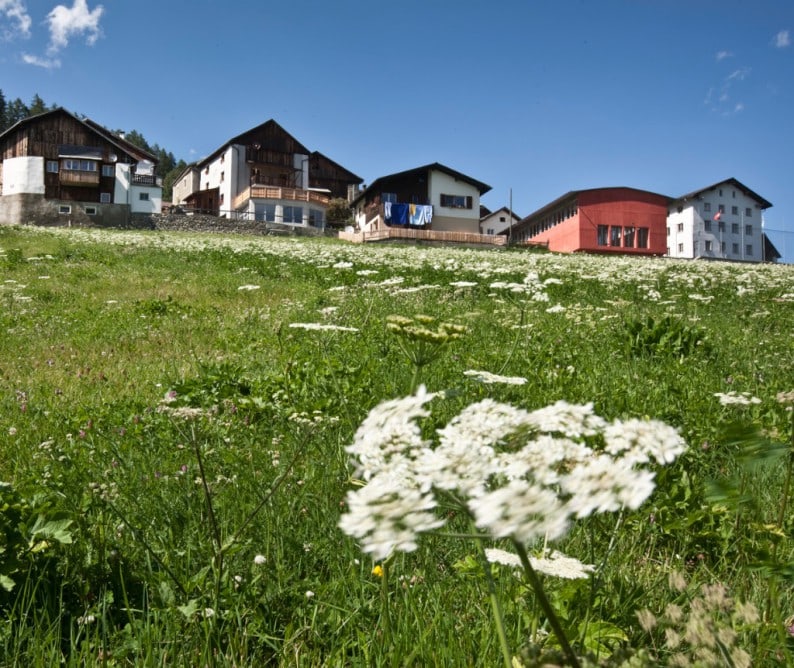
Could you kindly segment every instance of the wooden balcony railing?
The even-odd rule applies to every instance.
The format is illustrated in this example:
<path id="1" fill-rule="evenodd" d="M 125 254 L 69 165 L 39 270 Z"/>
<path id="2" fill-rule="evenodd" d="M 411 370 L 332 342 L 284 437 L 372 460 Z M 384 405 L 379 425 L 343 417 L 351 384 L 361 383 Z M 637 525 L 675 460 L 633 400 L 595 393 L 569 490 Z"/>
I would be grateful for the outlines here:
<path id="1" fill-rule="evenodd" d="M 234 199 L 233 208 L 237 209 L 245 204 L 249 199 L 271 199 L 301 201 L 326 205 L 330 202 L 330 197 L 326 194 L 297 188 L 293 188 L 264 185 L 252 185 L 244 190 Z"/>
<path id="2" fill-rule="evenodd" d="M 59 182 L 64 185 L 77 186 L 97 186 L 100 181 L 99 172 L 68 170 L 60 170 Z"/>
<path id="3" fill-rule="evenodd" d="M 500 235 L 488 235 L 464 232 L 423 230 L 400 227 L 385 227 L 376 230 L 365 232 L 339 232 L 339 238 L 356 243 L 394 239 L 408 239 L 406 240 L 471 244 L 478 244 L 494 246 L 507 246 L 507 237 Z"/>

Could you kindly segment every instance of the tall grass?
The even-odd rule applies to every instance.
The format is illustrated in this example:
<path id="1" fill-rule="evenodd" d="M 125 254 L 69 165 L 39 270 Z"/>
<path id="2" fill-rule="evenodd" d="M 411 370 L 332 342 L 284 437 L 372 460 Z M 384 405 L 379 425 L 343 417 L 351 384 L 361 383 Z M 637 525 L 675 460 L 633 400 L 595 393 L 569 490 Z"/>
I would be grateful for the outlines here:
<path id="1" fill-rule="evenodd" d="M 9 665 L 500 665 L 506 656 L 518 666 L 570 661 L 560 649 L 563 634 L 582 665 L 661 665 L 742 665 L 745 652 L 757 666 L 792 663 L 791 506 L 792 418 L 790 393 L 794 388 L 794 267 L 398 246 L 355 247 L 331 241 L 0 227 L 0 532 L 0 662 Z M 585 518 L 552 547 L 596 567 L 586 580 L 540 577 L 552 614 L 514 569 L 482 561 L 466 517 L 452 507 L 442 512 L 457 540 L 433 531 L 419 539 L 416 550 L 375 562 L 338 528 L 348 491 L 359 488 L 346 449 L 369 412 L 385 400 L 410 395 L 419 384 L 444 395 L 420 424 L 427 438 L 470 404 L 488 398 L 530 411 L 561 401 L 586 405 L 607 420 L 650 417 L 677 428 L 689 446 L 674 464 L 656 469 L 654 494 L 637 510 Z M 526 379 L 523 384 L 486 383 L 468 370 Z M 418 366 L 416 343 L 453 330 L 458 333 L 424 349 Z M 410 323 L 425 325 L 429 333 L 405 336 Z M 530 556 L 542 556 L 543 542 L 524 546 Z M 492 601 L 499 601 L 501 624 L 494 623 Z M 489 540 L 485 546 L 507 549 L 510 542 Z M 529 294 L 509 286 L 535 286 Z"/>

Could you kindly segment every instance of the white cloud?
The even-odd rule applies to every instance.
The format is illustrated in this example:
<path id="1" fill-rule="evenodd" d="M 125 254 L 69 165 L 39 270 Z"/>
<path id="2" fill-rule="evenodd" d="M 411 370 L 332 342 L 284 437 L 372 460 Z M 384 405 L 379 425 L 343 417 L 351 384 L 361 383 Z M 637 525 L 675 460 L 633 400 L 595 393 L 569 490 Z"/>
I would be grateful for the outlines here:
<path id="1" fill-rule="evenodd" d="M 30 36 L 30 29 L 32 21 L 23 0 L 0 0 L 0 17 L 4 17 L 15 23 L 11 28 L 6 27 L 2 27 L 2 34 L 5 39 L 11 39 L 18 36 L 26 38 Z"/>
<path id="2" fill-rule="evenodd" d="M 34 55 L 26 54 L 22 54 L 22 58 L 25 63 L 46 69 L 56 69 L 60 67 L 61 63 L 59 59 L 47 58 L 42 58 Z"/>
<path id="3" fill-rule="evenodd" d="M 59 5 L 53 8 L 47 16 L 50 32 L 50 44 L 47 52 L 52 55 L 68 45 L 69 41 L 73 36 L 86 35 L 86 44 L 93 45 L 101 34 L 99 22 L 104 10 L 103 6 L 99 5 L 94 9 L 89 11 L 86 0 L 75 0 L 73 5 L 70 9 L 64 5 Z"/>
<path id="4" fill-rule="evenodd" d="M 774 43 L 775 47 L 780 48 L 784 48 L 789 46 L 791 42 L 790 39 L 790 35 L 788 30 L 780 30 L 776 35 L 774 39 Z"/>
<path id="5" fill-rule="evenodd" d="M 715 56 L 715 58 L 718 62 L 733 55 L 732 53 L 726 50 L 720 50 Z"/>
<path id="6" fill-rule="evenodd" d="M 752 69 L 748 67 L 744 67 L 733 71 L 731 74 L 727 76 L 726 80 L 731 81 L 736 80 L 741 81 L 745 79 L 749 74 Z"/>

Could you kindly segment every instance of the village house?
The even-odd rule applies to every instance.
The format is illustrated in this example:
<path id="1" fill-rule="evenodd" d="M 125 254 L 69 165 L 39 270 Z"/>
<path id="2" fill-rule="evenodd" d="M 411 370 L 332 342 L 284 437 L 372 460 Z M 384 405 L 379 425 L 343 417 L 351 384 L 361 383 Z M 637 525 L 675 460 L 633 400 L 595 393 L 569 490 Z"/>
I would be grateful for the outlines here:
<path id="1" fill-rule="evenodd" d="M 155 174 L 156 157 L 132 144 L 91 120 L 80 118 L 62 108 L 53 110 L 21 120 L 0 134 L 0 224 L 73 224 L 77 225 L 128 226 L 136 216 L 146 217 L 161 211 L 162 187 Z"/>
<path id="2" fill-rule="evenodd" d="M 481 211 L 480 224 L 480 233 L 487 235 L 503 235 L 510 236 L 510 232 L 522 218 L 514 212 L 505 206 L 493 212 L 487 210 Z"/>
<path id="3" fill-rule="evenodd" d="M 325 227 L 327 208 L 332 198 L 350 199 L 364 180 L 321 153 L 307 149 L 272 119 L 227 141 L 205 158 L 188 166 L 176 180 L 173 188 L 172 203 L 190 210 L 228 218 L 238 218 L 299 226 Z"/>
<path id="4" fill-rule="evenodd" d="M 665 224 L 669 198 L 659 194 L 627 187 L 611 187 L 570 191 L 524 218 L 512 228 L 512 238 L 515 243 L 544 244 L 552 251 L 614 253 L 638 255 L 664 255 L 666 251 L 665 236 Z"/>
<path id="5" fill-rule="evenodd" d="M 377 178 L 373 183 L 351 201 L 357 229 L 361 232 L 373 232 L 389 228 L 408 228 L 441 232 L 459 232 L 480 235 L 480 197 L 491 190 L 490 186 L 439 163 L 427 165 Z"/>
<path id="6" fill-rule="evenodd" d="M 666 226 L 667 242 L 667 255 L 671 257 L 692 259 L 699 258 L 753 262 L 776 261 L 781 256 L 763 233 L 763 211 L 773 205 L 733 177 L 725 180 L 684 195 L 670 202 Z"/>

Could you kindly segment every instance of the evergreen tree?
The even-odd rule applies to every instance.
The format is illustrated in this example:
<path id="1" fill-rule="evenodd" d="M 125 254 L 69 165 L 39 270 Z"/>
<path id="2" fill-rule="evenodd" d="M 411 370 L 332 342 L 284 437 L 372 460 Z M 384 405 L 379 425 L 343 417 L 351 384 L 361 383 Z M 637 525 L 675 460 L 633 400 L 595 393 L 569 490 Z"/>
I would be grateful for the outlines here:
<path id="1" fill-rule="evenodd" d="M 6 105 L 6 119 L 7 128 L 30 115 L 28 107 L 20 98 L 17 98 Z"/>
<path id="2" fill-rule="evenodd" d="M 5 96 L 0 88 L 0 132 L 3 132 L 8 126 L 6 120 L 6 105 Z"/>
<path id="3" fill-rule="evenodd" d="M 48 111 L 49 109 L 43 99 L 37 94 L 34 96 L 28 109 L 28 115 L 36 115 L 44 113 Z"/>

